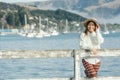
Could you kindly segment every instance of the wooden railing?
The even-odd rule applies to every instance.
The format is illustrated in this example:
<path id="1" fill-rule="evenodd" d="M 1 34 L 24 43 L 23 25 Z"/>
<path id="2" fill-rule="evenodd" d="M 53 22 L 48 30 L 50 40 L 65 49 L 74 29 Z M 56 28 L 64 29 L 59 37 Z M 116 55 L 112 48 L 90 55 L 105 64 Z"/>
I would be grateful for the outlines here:
<path id="1" fill-rule="evenodd" d="M 80 59 L 82 56 L 82 52 L 84 55 L 84 50 L 41 50 L 43 51 L 39 50 L 41 51 L 37 50 L 22 50 L 18 51 L 19 50 L 15 51 L 0 51 L 0 59 L 5 59 L 20 58 L 50 58 L 57 57 L 55 58 L 69 57 L 73 57 L 74 59 L 74 78 L 49 78 L 33 79 L 17 79 L 20 80 L 87 80 L 87 78 L 81 78 L 80 75 L 81 75 L 80 72 Z M 109 49 L 111 50 L 106 49 L 102 50 L 104 49 L 100 50 L 98 50 L 99 56 L 120 56 L 120 50 L 118 49 L 114 50 L 116 49 Z M 120 77 L 99 77 L 94 80 L 120 80 Z M 9 80 L 11 80 L 10 78 Z M 14 80 L 13 78 L 12 80 Z M 17 80 L 16 78 L 15 80 Z"/>

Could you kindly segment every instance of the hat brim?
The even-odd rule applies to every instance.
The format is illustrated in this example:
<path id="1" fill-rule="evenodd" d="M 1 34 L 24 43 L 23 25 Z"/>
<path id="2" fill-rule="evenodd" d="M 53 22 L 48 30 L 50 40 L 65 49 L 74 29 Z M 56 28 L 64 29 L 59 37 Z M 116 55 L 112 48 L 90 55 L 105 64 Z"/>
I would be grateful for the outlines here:
<path id="1" fill-rule="evenodd" d="M 83 22 L 84 27 L 88 27 L 87 26 L 89 22 L 94 22 L 97 26 L 98 28 L 99 26 L 98 22 L 94 19 L 88 19 Z"/>

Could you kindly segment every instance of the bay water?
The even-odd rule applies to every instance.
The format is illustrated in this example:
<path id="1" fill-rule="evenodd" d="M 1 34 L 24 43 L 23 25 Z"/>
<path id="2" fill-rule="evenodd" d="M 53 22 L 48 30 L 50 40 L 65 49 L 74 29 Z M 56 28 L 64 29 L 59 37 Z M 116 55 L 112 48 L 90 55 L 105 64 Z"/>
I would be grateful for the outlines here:
<path id="1" fill-rule="evenodd" d="M 13 79 L 36 78 L 42 78 L 59 77 L 66 78 L 70 77 L 74 77 L 74 73 L 73 71 L 74 69 L 73 58 L 35 58 L 37 59 L 34 58 L 30 59 L 0 59 L 0 79 Z M 80 49 L 79 46 L 79 44 L 80 34 L 76 33 L 72 33 L 68 34 L 61 34 L 57 36 L 46 37 L 42 38 L 32 38 L 24 37 L 19 35 L 13 34 L 15 35 L 10 35 L 0 36 L 0 49 L 1 51 L 8 50 L 61 50 L 76 49 Z M 101 60 L 101 65 L 100 70 L 98 74 L 98 76 L 120 76 L 120 66 L 119 61 L 120 63 L 120 58 L 118 57 L 102 57 Z M 120 49 L 120 33 L 110 33 L 112 34 L 104 35 L 103 34 L 104 39 L 104 43 L 100 46 L 104 49 Z M 81 71 L 82 77 L 85 76 L 84 73 L 84 69 L 81 63 Z"/>

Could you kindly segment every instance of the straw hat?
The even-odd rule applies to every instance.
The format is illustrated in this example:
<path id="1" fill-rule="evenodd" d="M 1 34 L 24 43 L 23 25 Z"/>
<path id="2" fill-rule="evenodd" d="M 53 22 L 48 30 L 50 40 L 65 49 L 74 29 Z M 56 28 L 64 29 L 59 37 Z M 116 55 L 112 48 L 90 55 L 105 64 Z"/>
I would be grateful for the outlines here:
<path id="1" fill-rule="evenodd" d="M 84 27 L 88 27 L 87 26 L 89 22 L 94 22 L 99 28 L 99 25 L 97 21 L 96 20 L 96 19 L 91 18 L 86 20 L 83 22 Z"/>

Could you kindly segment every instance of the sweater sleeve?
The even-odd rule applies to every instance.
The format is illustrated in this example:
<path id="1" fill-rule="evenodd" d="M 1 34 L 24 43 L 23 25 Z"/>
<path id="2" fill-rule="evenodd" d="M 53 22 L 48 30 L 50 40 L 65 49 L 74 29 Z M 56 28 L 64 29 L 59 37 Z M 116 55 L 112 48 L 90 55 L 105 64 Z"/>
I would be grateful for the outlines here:
<path id="1" fill-rule="evenodd" d="M 101 34 L 99 29 L 98 28 L 96 32 L 97 36 L 97 40 L 99 45 L 103 43 L 104 41 L 104 39 Z"/>
<path id="2" fill-rule="evenodd" d="M 92 49 L 93 47 L 89 45 L 85 39 L 85 33 L 82 33 L 80 37 L 80 48 L 83 49 Z"/>

